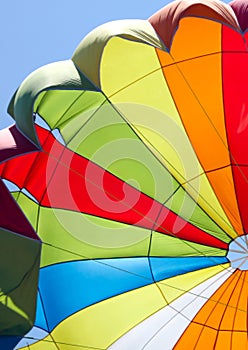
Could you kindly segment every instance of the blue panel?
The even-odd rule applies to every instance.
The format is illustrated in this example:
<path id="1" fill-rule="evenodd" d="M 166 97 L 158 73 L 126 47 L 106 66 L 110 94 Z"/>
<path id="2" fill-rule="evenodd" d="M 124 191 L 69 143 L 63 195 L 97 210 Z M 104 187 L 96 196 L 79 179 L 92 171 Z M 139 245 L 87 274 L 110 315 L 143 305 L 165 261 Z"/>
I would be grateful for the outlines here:
<path id="1" fill-rule="evenodd" d="M 13 350 L 14 348 L 18 343 L 21 339 L 23 337 L 7 336 L 0 336 L 0 349 L 3 350 Z"/>
<path id="2" fill-rule="evenodd" d="M 43 309 L 40 297 L 40 292 L 38 291 L 37 297 L 36 314 L 36 319 L 34 324 L 41 328 L 45 330 L 47 330 L 47 325 Z"/>
<path id="3" fill-rule="evenodd" d="M 62 263 L 46 267 L 40 270 L 40 276 L 39 287 L 50 331 L 59 323 L 70 315 L 86 307 L 116 295 L 147 285 L 153 283 L 148 258 L 142 258 L 123 258 L 77 261 Z M 38 313 L 42 311 L 39 307 L 35 325 L 44 328 L 43 317 Z"/>
<path id="4" fill-rule="evenodd" d="M 154 257 L 150 258 L 151 267 L 155 281 L 158 281 L 175 276 L 187 273 L 193 271 L 213 266 L 226 263 L 228 262 L 227 258 L 223 257 L 213 257 L 179 257 L 178 258 L 170 257 L 162 258 L 164 257 Z"/>

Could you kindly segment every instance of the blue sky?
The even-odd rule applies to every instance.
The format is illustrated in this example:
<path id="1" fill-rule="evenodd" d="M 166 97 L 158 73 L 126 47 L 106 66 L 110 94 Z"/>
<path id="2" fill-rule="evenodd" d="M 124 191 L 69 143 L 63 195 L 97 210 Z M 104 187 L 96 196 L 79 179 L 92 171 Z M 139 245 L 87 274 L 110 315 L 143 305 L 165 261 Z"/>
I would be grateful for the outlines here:
<path id="1" fill-rule="evenodd" d="M 60 60 L 69 59 L 78 44 L 85 35 L 97 26 L 105 22 L 119 19 L 132 18 L 145 19 L 164 6 L 170 1 L 166 0 L 127 0 L 123 1 L 109 0 L 44 0 L 40 1 L 22 0 L 4 0 L 1 5 L 0 33 L 1 57 L 0 72 L 1 76 L 0 97 L 0 129 L 14 122 L 8 116 L 6 111 L 9 100 L 16 89 L 26 76 L 34 70 L 43 65 Z"/>

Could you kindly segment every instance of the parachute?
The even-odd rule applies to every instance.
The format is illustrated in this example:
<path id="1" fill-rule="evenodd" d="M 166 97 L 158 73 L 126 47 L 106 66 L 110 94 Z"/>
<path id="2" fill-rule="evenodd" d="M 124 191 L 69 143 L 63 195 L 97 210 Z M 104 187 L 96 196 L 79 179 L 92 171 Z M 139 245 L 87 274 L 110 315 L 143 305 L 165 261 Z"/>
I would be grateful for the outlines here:
<path id="1" fill-rule="evenodd" d="M 2 349 L 55 350 L 200 349 L 247 349 L 248 239 L 247 197 L 248 161 L 247 143 L 248 131 L 246 83 L 248 79 L 248 6 L 245 0 L 235 0 L 228 4 L 215 0 L 179 0 L 169 4 L 146 20 L 124 20 L 107 23 L 95 29 L 82 40 L 70 60 L 53 63 L 38 69 L 25 79 L 12 98 L 8 110 L 16 125 L 0 131 L 1 243 L 0 345 Z"/>

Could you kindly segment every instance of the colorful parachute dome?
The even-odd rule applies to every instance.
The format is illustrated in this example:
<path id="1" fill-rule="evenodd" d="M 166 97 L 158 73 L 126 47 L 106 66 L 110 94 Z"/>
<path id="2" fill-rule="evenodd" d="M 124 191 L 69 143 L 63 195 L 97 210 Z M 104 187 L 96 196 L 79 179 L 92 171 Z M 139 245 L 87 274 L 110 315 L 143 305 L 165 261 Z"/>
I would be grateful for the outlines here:
<path id="1" fill-rule="evenodd" d="M 2 158 L 0 174 L 16 202 L 16 214 L 20 208 L 34 235 L 25 240 L 43 242 L 40 263 L 38 250 L 39 280 L 30 277 L 24 287 L 33 293 L 31 298 L 26 290 L 15 300 L 1 288 L 1 303 L 6 312 L 16 312 L 12 319 L 2 318 L 0 343 L 6 349 L 47 350 L 98 349 L 124 350 L 137 349 L 153 350 L 176 349 L 247 349 L 247 301 L 248 287 L 247 264 L 248 220 L 247 209 L 248 187 L 247 111 L 248 49 L 248 6 L 246 1 L 233 1 L 229 5 L 217 0 L 183 0 L 170 3 L 147 20 L 125 20 L 107 23 L 94 30 L 83 39 L 70 60 L 53 63 L 34 71 L 18 88 L 9 105 L 9 111 L 17 125 L 4 131 L 6 137 L 1 145 Z M 28 327 L 16 328 L 18 314 L 30 322 Z M 8 254 L 9 264 L 13 271 L 23 265 Z M 8 235 L 4 244 L 12 243 L 13 231 L 7 224 Z M 29 231 L 23 222 L 23 233 L 24 237 Z M 27 272 L 33 267 L 31 259 L 27 264 Z M 27 307 L 31 308 L 33 317 L 28 316 Z M 34 257 L 34 250 L 30 248 L 30 254 Z"/>
<path id="2" fill-rule="evenodd" d="M 0 263 L 0 349 L 12 349 L 15 345 L 30 329 L 34 323 L 36 315 L 36 307 L 38 276 L 40 263 L 41 241 L 34 229 L 25 216 L 11 195 L 1 179 L 0 180 L 0 192 L 1 196 L 0 207 L 0 244 L 1 248 Z M 0 160 L 2 161 L 9 157 L 16 156 L 36 148 L 22 135 L 17 130 L 15 126 L 0 131 Z"/>

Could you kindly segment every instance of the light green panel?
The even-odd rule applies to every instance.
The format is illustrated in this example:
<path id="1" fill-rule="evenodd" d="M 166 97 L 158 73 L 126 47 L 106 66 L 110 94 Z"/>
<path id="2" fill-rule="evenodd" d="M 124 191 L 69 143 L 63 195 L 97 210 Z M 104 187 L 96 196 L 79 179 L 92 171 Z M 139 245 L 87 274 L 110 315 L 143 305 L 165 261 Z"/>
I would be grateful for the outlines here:
<path id="1" fill-rule="evenodd" d="M 37 217 L 38 215 L 38 210 L 39 208 L 37 203 L 36 203 L 21 192 L 16 192 L 12 194 L 21 208 L 28 220 L 36 232 Z"/>
<path id="2" fill-rule="evenodd" d="M 86 91 L 84 90 L 96 91 L 96 87 L 77 69 L 71 60 L 67 60 L 65 61 L 61 61 L 49 64 L 38 69 L 30 74 L 22 83 L 12 98 L 9 105 L 8 110 L 9 114 L 15 119 L 18 127 L 22 132 L 26 136 L 37 145 L 39 144 L 34 126 L 33 114 L 35 102 L 40 93 L 44 93 L 47 90 L 66 90 L 73 91 L 77 90 Z"/>
<path id="3" fill-rule="evenodd" d="M 83 125 L 82 120 L 82 115 L 78 115 L 78 117 L 71 121 L 70 125 L 66 125 L 60 130 L 66 142 L 70 139 L 72 140 L 68 143 L 68 147 L 79 154 L 82 154 L 88 158 L 93 157 L 98 150 L 104 147 L 108 144 L 120 139 L 124 141 L 131 139 L 137 139 L 136 135 L 132 132 L 123 119 L 118 114 L 111 104 L 105 102 L 96 112 L 88 123 L 82 128 L 78 127 Z M 75 126 L 77 126 L 77 130 L 75 132 Z M 73 129 L 75 133 L 71 133 Z"/>
<path id="4" fill-rule="evenodd" d="M 190 223 L 217 238 L 227 243 L 229 243 L 231 239 L 207 214 L 207 213 L 203 211 L 199 205 L 188 195 L 182 187 L 180 187 L 170 200 L 166 204 L 166 206 Z"/>
<path id="5" fill-rule="evenodd" d="M 164 203 L 179 186 L 175 180 L 148 149 L 126 122 L 119 114 L 112 105 L 104 101 L 103 95 L 97 92 L 65 91 L 48 91 L 41 100 L 38 112 L 43 116 L 49 115 L 50 124 L 54 127 L 60 126 L 60 130 L 65 142 L 69 142 L 68 147 L 103 167 L 121 179 L 155 199 Z M 222 229 L 214 223 L 207 213 L 202 210 L 181 187 L 166 204 L 170 209 L 188 221 L 205 231 L 226 242 L 231 240 Z M 53 106 L 61 103 L 61 107 L 57 110 Z M 200 182 L 198 186 L 200 191 Z M 193 190 L 188 188 L 189 192 Z"/>
<path id="6" fill-rule="evenodd" d="M 106 169 L 124 181 L 131 184 L 139 190 L 163 203 L 175 190 L 179 185 L 168 172 L 147 148 L 125 121 L 114 108 L 111 104 L 105 103 L 94 115 L 80 131 L 74 135 L 73 139 L 68 143 L 68 147 L 78 154 L 80 154 Z M 61 132 L 66 142 L 71 136 L 71 124 L 81 125 L 81 116 L 72 120 L 72 122 L 61 129 Z"/>
<path id="7" fill-rule="evenodd" d="M 172 257 L 195 256 L 225 256 L 227 251 L 220 249 L 214 248 L 199 244 L 173 237 L 156 232 L 153 232 L 152 236 L 152 240 L 150 252 L 150 256 L 161 256 Z"/>
<path id="8" fill-rule="evenodd" d="M 41 207 L 40 211 L 38 229 L 38 234 L 41 238 L 43 242 L 41 265 L 44 266 L 63 261 L 83 259 L 105 258 L 118 257 L 143 256 L 147 255 L 150 239 L 150 230 L 148 230 L 130 225 L 127 225 L 76 212 L 68 211 L 60 209 L 54 209 Z"/>
<path id="9" fill-rule="evenodd" d="M 102 93 L 93 91 L 85 91 L 65 90 L 51 90 L 44 93 L 41 99 L 37 102 L 36 111 L 47 123 L 52 129 L 59 128 L 63 125 L 70 123 L 72 119 L 80 117 L 80 123 L 74 123 L 69 127 L 75 126 L 71 131 L 73 135 L 85 122 L 103 102 L 106 99 Z"/>

